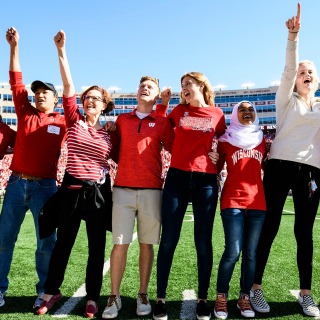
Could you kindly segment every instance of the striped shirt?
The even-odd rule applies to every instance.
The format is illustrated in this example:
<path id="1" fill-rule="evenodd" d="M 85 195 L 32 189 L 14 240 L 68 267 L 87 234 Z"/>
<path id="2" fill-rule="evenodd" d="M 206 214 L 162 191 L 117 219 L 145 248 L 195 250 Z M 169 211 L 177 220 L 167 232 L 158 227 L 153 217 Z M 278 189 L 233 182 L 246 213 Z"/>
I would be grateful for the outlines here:
<path id="1" fill-rule="evenodd" d="M 67 135 L 68 158 L 67 159 L 66 171 L 77 179 L 96 181 L 103 183 L 105 176 L 109 169 L 109 166 L 107 161 L 112 147 L 110 136 L 108 132 L 104 128 L 97 130 L 89 125 L 85 120 L 85 117 L 81 115 L 76 104 L 76 96 L 71 97 L 63 97 L 63 103 L 68 130 Z"/>

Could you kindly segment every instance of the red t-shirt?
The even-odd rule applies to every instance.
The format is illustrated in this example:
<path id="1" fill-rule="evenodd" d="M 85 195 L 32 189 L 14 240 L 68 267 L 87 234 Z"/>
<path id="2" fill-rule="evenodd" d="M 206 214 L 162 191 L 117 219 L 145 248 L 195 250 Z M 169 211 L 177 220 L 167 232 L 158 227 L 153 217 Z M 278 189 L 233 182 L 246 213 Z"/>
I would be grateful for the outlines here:
<path id="1" fill-rule="evenodd" d="M 162 148 L 170 152 L 171 150 L 174 137 L 174 131 L 168 119 L 157 115 L 155 111 L 143 119 L 139 119 L 135 111 L 119 115 L 116 121 L 116 130 L 120 145 L 118 167 L 114 185 L 118 187 L 122 187 L 150 189 L 162 189 L 163 184 L 162 173 L 162 165 L 161 152 Z"/>
<path id="2" fill-rule="evenodd" d="M 14 147 L 16 136 L 16 131 L 11 128 L 6 124 L 2 122 L 0 122 L 0 160 L 3 159 L 3 158 L 6 153 L 8 147 Z"/>
<path id="3" fill-rule="evenodd" d="M 184 104 L 179 104 L 169 113 L 167 117 L 175 129 L 175 140 L 172 148 L 171 167 L 186 171 L 193 171 L 213 174 L 217 174 L 217 169 L 208 156 L 208 154 L 212 148 L 212 143 L 215 135 L 218 139 L 225 131 L 226 127 L 224 114 L 221 109 L 213 106 L 203 107 L 195 107 Z M 157 113 L 164 115 L 167 107 L 162 105 L 157 105 Z"/>
<path id="4" fill-rule="evenodd" d="M 266 210 L 266 205 L 262 180 L 261 174 L 262 164 L 266 154 L 266 144 L 264 138 L 260 144 L 252 150 L 245 150 L 234 146 L 227 142 L 218 142 L 218 150 L 220 157 L 218 167 L 226 161 L 227 165 L 227 176 L 222 191 L 220 201 L 220 206 L 221 210 L 228 208 Z"/>
<path id="5" fill-rule="evenodd" d="M 57 175 L 57 166 L 62 144 L 65 137 L 66 129 L 64 116 L 56 112 L 46 114 L 37 110 L 28 100 L 28 93 L 22 81 L 22 72 L 9 72 L 12 94 L 18 121 L 17 133 L 13 157 L 10 169 L 14 171 L 34 176 L 45 178 L 52 178 L 56 179 Z"/>

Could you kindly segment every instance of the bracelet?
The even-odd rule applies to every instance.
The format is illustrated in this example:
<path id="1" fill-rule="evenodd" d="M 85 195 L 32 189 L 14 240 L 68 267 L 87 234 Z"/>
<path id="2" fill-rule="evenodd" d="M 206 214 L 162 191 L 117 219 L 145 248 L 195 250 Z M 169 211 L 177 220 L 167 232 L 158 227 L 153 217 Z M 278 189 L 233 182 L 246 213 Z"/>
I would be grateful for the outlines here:
<path id="1" fill-rule="evenodd" d="M 293 32 L 289 31 L 289 33 L 297 34 L 299 32 Z"/>

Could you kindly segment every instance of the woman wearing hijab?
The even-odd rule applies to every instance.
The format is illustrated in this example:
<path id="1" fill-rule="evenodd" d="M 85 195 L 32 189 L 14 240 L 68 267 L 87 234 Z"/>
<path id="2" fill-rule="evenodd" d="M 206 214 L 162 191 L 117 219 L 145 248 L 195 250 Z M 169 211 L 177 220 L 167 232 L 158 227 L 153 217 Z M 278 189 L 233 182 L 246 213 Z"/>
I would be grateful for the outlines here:
<path id="1" fill-rule="evenodd" d="M 249 101 L 242 101 L 234 106 L 230 125 L 224 134 L 219 139 L 218 148 L 219 160 L 217 165 L 219 172 L 226 161 L 228 174 L 221 194 L 220 205 L 225 237 L 225 249 L 219 265 L 217 280 L 217 293 L 214 314 L 218 319 L 226 319 L 228 315 L 227 304 L 229 285 L 235 265 L 239 258 L 242 250 L 242 257 L 240 283 L 240 294 L 237 305 L 243 317 L 254 317 L 255 313 L 252 309 L 250 303 L 250 290 L 253 283 L 256 257 L 256 249 L 265 217 L 266 206 L 261 175 L 261 169 L 266 153 L 266 144 L 259 123 L 255 107 Z M 213 152 L 208 155 L 214 161 L 215 156 Z"/>

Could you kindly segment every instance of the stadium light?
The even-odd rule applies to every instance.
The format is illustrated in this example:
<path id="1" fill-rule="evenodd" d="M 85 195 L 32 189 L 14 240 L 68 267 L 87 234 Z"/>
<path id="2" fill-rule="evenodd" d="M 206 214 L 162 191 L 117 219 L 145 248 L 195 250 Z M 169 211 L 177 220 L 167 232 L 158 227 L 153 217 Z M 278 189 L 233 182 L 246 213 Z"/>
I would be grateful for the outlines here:
<path id="1" fill-rule="evenodd" d="M 10 85 L 9 84 L 8 82 L 7 82 L 0 82 L 0 86 L 3 88 Z"/>
<path id="2" fill-rule="evenodd" d="M 255 83 L 244 83 L 240 86 L 247 89 L 250 89 L 255 86 Z"/>
<path id="3" fill-rule="evenodd" d="M 113 93 L 117 93 L 116 92 L 121 90 L 121 88 L 114 86 L 112 86 L 108 88 L 108 92 L 109 91 Z"/>
<path id="4" fill-rule="evenodd" d="M 280 80 L 273 80 L 275 81 L 271 81 L 270 85 L 271 83 L 271 86 L 279 86 L 280 84 Z"/>
<path id="5" fill-rule="evenodd" d="M 213 86 L 214 91 L 215 90 L 219 90 L 220 91 L 226 88 L 227 88 L 227 86 L 223 84 L 220 84 Z"/>

